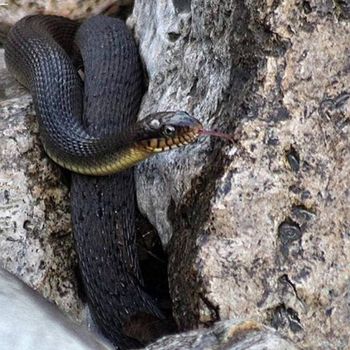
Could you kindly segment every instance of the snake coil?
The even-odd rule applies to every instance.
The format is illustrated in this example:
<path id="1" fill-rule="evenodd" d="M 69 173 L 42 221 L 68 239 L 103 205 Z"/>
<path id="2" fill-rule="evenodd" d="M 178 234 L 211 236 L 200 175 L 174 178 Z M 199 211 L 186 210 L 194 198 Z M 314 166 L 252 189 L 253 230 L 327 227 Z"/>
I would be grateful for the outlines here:
<path id="1" fill-rule="evenodd" d="M 142 70 L 136 46 L 125 24 L 120 20 L 99 16 L 92 18 L 79 27 L 77 23 L 62 17 L 37 15 L 24 18 L 10 31 L 6 47 L 6 62 L 9 69 L 23 85 L 29 88 L 32 94 L 34 106 L 39 118 L 40 133 L 44 143 L 54 135 L 55 139 L 67 140 L 74 151 L 82 152 L 81 148 L 77 149 L 76 139 L 86 137 L 86 130 L 94 137 L 105 137 L 124 130 L 135 122 L 142 95 Z M 134 219 L 135 213 L 135 194 L 133 170 L 129 169 L 117 174 L 105 177 L 95 177 L 73 174 L 71 190 L 71 202 L 75 244 L 82 276 L 92 314 L 101 331 L 118 348 L 127 348 L 137 344 L 122 334 L 122 327 L 131 315 L 142 312 L 161 317 L 161 313 L 150 298 L 143 290 L 136 252 Z M 74 36 L 83 58 L 85 78 L 84 90 L 71 59 L 74 51 Z"/>
<path id="2" fill-rule="evenodd" d="M 159 320 L 163 316 L 152 299 L 144 290 L 137 255 L 135 237 L 135 187 L 132 166 L 154 154 L 193 142 L 203 130 L 199 121 L 184 112 L 163 112 L 152 114 L 137 123 L 136 118 L 142 96 L 142 70 L 137 48 L 129 30 L 121 20 L 100 16 L 93 17 L 80 25 L 64 17 L 35 15 L 23 18 L 10 30 L 5 49 L 5 59 L 8 68 L 18 80 L 31 91 L 35 110 L 39 120 L 40 137 L 47 153 L 55 162 L 72 171 L 71 202 L 74 239 L 82 278 L 94 319 L 102 332 L 117 347 L 123 349 L 140 344 L 123 334 L 123 328 L 135 315 L 142 314 Z M 79 77 L 74 62 L 80 63 L 80 55 L 83 62 L 85 79 L 83 84 Z"/>

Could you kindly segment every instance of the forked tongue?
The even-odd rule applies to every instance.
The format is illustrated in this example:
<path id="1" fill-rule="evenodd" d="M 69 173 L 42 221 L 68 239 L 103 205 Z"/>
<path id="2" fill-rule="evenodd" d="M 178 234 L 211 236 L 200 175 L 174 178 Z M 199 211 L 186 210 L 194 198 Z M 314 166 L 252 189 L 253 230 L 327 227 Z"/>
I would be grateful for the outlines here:
<path id="1" fill-rule="evenodd" d="M 200 136 L 211 136 L 223 138 L 228 140 L 233 143 L 235 142 L 233 135 L 231 135 L 224 133 L 213 130 L 206 130 L 202 129 L 200 133 Z"/>

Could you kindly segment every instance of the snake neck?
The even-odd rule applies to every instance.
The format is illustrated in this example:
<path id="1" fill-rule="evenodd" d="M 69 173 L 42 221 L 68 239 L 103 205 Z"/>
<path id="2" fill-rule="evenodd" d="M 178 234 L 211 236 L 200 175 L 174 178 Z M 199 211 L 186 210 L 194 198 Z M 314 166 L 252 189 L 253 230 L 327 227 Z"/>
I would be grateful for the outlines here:
<path id="1" fill-rule="evenodd" d="M 138 140 L 139 129 L 139 125 L 137 122 L 134 126 L 117 134 L 103 138 L 96 138 L 84 132 L 80 132 L 75 135 L 73 135 L 70 129 L 68 137 L 63 136 L 58 140 L 66 139 L 65 145 L 53 145 L 52 139 L 48 143 L 44 130 L 41 131 L 42 139 L 45 151 L 52 160 L 61 166 L 73 172 L 85 175 L 104 176 L 125 170 L 135 165 L 151 156 L 153 152 Z M 74 155 L 66 151 L 71 149 L 74 150 Z M 72 136 L 75 138 L 71 140 L 72 145 L 68 145 Z M 77 150 L 83 151 L 78 154 Z"/>

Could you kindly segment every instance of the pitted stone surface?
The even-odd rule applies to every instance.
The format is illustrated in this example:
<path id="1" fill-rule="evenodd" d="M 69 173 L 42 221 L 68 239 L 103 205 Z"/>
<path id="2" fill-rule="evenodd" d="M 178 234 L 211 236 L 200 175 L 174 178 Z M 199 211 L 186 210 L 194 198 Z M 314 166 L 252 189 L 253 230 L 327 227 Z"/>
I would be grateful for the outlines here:
<path id="1" fill-rule="evenodd" d="M 47 298 L 53 301 L 63 310 L 69 313 L 76 319 L 80 319 L 82 306 L 77 296 L 74 268 L 76 264 L 74 256 L 71 230 L 68 191 L 60 180 L 60 171 L 45 155 L 39 141 L 37 124 L 32 109 L 31 98 L 25 90 L 18 85 L 6 70 L 3 57 L 3 50 L 0 50 L 0 73 L 2 78 L 0 88 L 0 131 L 1 135 L 0 146 L 0 265 L 16 275 Z"/>
<path id="2" fill-rule="evenodd" d="M 184 109 L 201 119 L 205 126 L 236 134 L 237 145 L 230 145 L 224 141 L 205 138 L 186 148 L 157 156 L 137 168 L 138 205 L 157 229 L 170 256 L 169 275 L 175 317 L 182 330 L 234 317 L 254 318 L 279 330 L 306 349 L 346 349 L 349 343 L 350 248 L 349 135 L 350 86 L 348 45 L 350 37 L 349 9 L 343 2 L 326 0 L 263 2 L 220 0 L 164 1 L 137 0 L 129 25 L 134 29 L 149 78 L 149 88 L 139 117 L 153 111 Z M 79 310 L 79 303 L 74 307 L 75 288 L 60 289 L 74 284 L 71 274 L 71 242 L 67 235 L 68 209 L 65 204 L 66 190 L 60 185 L 55 168 L 42 154 L 33 117 L 23 115 L 32 113 L 29 106 L 30 98 L 10 79 L 4 78 L 0 87 L 1 125 L 1 182 L 2 228 L 0 242 L 5 266 L 45 293 L 65 309 Z M 48 214 L 57 199 L 55 214 Z M 48 215 L 52 222 L 42 226 Z M 63 283 L 56 278 L 63 273 Z M 49 187 L 40 188 L 43 180 Z"/>
<path id="3" fill-rule="evenodd" d="M 176 1 L 154 3 L 136 1 L 133 16 L 128 23 L 134 27 L 149 76 L 149 91 L 144 101 L 141 116 L 151 111 L 170 109 L 185 109 L 201 119 L 205 125 L 231 133 L 236 125 L 237 145 L 231 146 L 217 140 L 202 140 L 188 148 L 153 158 L 138 168 L 138 199 L 140 208 L 156 227 L 170 255 L 169 275 L 175 316 L 180 326 L 185 329 L 219 320 L 248 315 L 274 327 L 307 349 L 346 349 L 350 341 L 349 308 L 350 250 L 350 178 L 349 127 L 350 98 L 349 44 L 350 36 L 349 10 L 342 2 L 319 1 L 301 1 L 263 2 L 216 0 L 211 1 L 193 0 L 180 10 Z"/>
<path id="4" fill-rule="evenodd" d="M 38 13 L 63 16 L 75 19 L 82 19 L 99 14 L 113 7 L 114 7 L 113 12 L 117 12 L 121 6 L 129 6 L 132 4 L 132 0 L 56 0 L 52 1 L 40 0 L 35 1 L 23 0 L 16 1 L 10 0 L 2 0 L 0 3 L 0 30 L 1 28 L 1 24 L 12 25 L 24 16 Z"/>
<path id="5" fill-rule="evenodd" d="M 180 349 L 184 350 L 197 349 L 199 350 L 206 349 L 210 350 L 215 349 L 240 350 L 297 350 L 296 346 L 279 336 L 277 332 L 254 321 L 238 319 L 222 322 L 218 322 L 208 329 L 201 329 L 185 333 L 164 337 L 152 344 L 146 347 L 145 350 L 176 350 Z"/>

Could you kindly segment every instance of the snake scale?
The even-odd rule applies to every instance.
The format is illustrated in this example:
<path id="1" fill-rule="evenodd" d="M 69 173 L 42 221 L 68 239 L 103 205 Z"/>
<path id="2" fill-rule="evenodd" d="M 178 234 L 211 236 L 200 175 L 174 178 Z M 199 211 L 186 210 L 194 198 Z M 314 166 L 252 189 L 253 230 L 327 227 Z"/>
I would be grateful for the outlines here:
<path id="1" fill-rule="evenodd" d="M 5 48 L 5 58 L 8 68 L 17 79 L 31 91 L 34 107 L 38 116 L 41 140 L 47 153 L 55 162 L 72 171 L 71 204 L 74 239 L 82 277 L 92 315 L 100 330 L 116 347 L 121 349 L 139 346 L 138 342 L 123 335 L 123 326 L 136 314 L 148 314 L 159 320 L 162 315 L 152 298 L 144 291 L 135 245 L 135 190 L 132 166 L 154 154 L 192 142 L 202 131 L 202 126 L 196 119 L 183 112 L 164 112 L 151 115 L 138 122 L 136 118 L 142 96 L 142 68 L 136 45 L 127 27 L 121 20 L 100 16 L 93 17 L 80 25 L 68 19 L 55 16 L 34 15 L 23 18 L 10 30 Z M 79 78 L 77 67 L 82 59 L 84 69 L 84 82 Z"/>
<path id="2" fill-rule="evenodd" d="M 87 235 L 75 235 L 76 249 L 81 262 L 81 270 L 84 283 L 97 323 L 109 339 L 117 339 L 113 345 L 124 346 L 131 344 L 119 333 L 124 321 L 131 315 L 141 312 L 150 313 L 160 317 L 161 315 L 154 302 L 141 288 L 141 279 L 137 256 L 135 237 L 135 190 L 133 169 L 128 169 L 107 177 L 97 177 L 85 176 L 73 173 L 71 189 L 72 214 L 73 226 L 77 232 L 83 232 Z M 142 72 L 136 48 L 123 22 L 97 17 L 82 25 L 85 41 L 78 36 L 82 56 L 89 55 L 88 65 L 84 65 L 85 78 L 84 121 L 89 131 L 95 134 L 104 136 L 127 129 L 135 121 L 142 95 Z M 114 63 L 106 66 L 100 63 L 101 54 Z M 100 76 L 104 76 L 104 84 L 113 88 L 106 91 L 101 86 Z M 95 47 L 94 42 L 102 43 L 98 50 L 90 48 Z M 114 55 L 119 60 L 110 60 Z M 80 205 L 87 202 L 90 206 Z M 91 237 L 87 241 L 86 236 Z"/>

